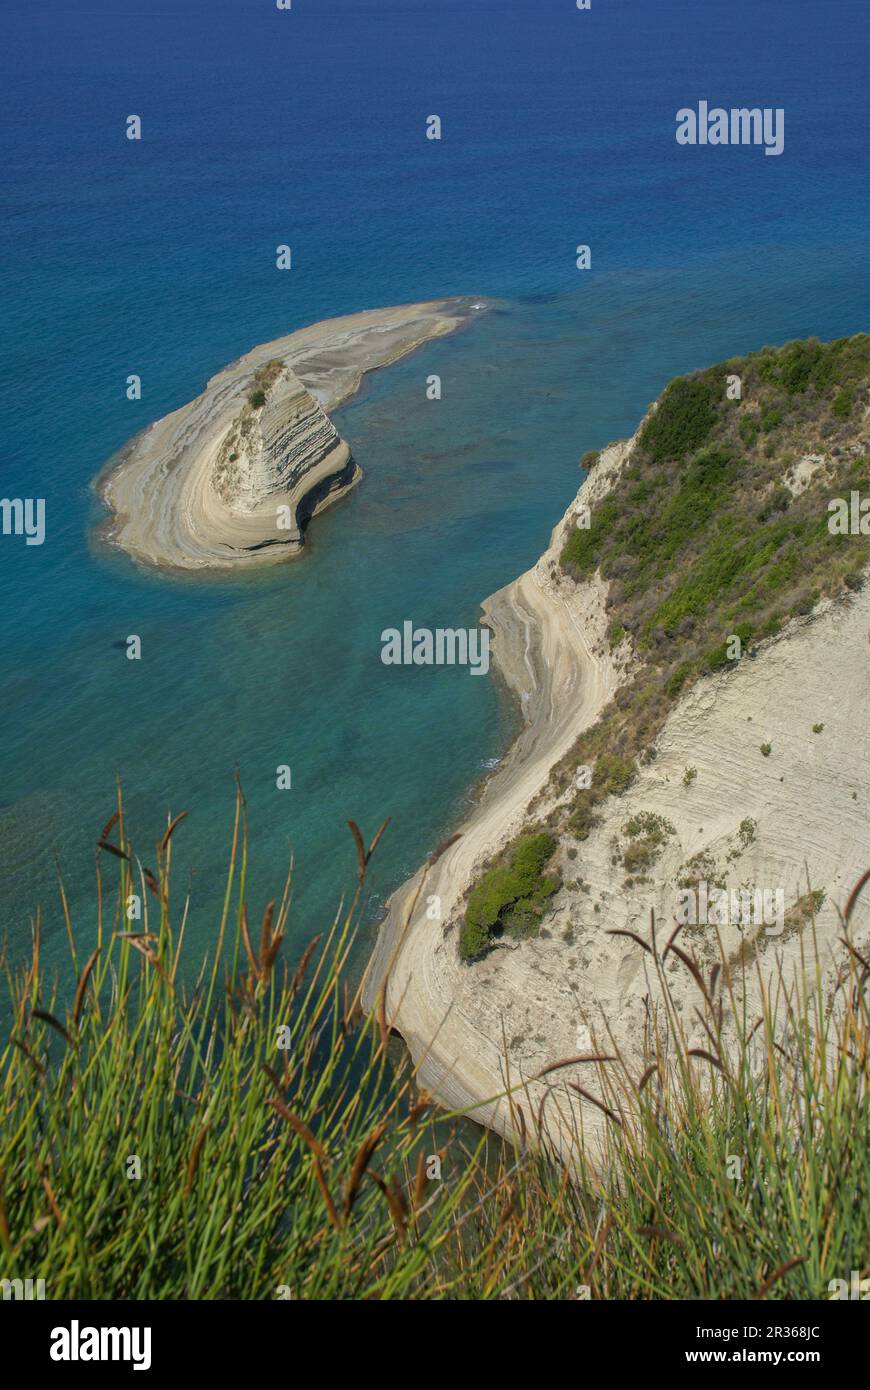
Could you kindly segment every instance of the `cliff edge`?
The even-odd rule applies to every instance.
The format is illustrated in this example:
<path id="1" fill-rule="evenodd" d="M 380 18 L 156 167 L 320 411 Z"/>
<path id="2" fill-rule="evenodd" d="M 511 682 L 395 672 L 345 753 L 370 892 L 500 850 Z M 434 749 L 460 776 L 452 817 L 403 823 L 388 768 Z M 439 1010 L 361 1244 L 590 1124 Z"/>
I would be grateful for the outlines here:
<path id="1" fill-rule="evenodd" d="M 483 604 L 499 669 L 520 702 L 525 727 L 455 840 L 394 895 L 364 979 L 363 996 L 407 1042 L 421 1083 L 442 1103 L 514 1138 L 541 1131 L 566 1158 L 579 1142 L 600 1144 L 606 1125 L 589 1060 L 548 1072 L 558 1060 L 618 1053 L 639 1078 L 650 1067 L 651 1021 L 665 1006 L 655 960 L 666 972 L 687 1047 L 710 1047 L 694 1006 L 698 978 L 719 981 L 724 1044 L 744 1011 L 751 1023 L 772 980 L 801 984 L 818 969 L 830 998 L 846 962 L 842 909 L 870 861 L 870 751 L 865 730 L 870 691 L 870 409 L 870 336 L 830 344 L 804 343 L 754 353 L 671 383 L 631 438 L 584 459 L 589 473 L 536 566 Z M 538 899 L 510 887 L 518 846 L 532 835 L 549 860 Z M 870 905 L 864 897 L 856 903 L 848 932 L 861 953 L 870 944 Z M 674 933 L 686 961 L 661 950 Z"/>

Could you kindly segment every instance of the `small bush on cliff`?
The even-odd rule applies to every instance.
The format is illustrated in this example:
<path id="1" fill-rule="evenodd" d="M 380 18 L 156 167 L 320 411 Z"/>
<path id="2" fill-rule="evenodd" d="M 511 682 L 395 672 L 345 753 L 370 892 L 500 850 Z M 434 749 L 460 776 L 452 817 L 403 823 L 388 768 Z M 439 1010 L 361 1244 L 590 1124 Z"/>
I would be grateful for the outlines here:
<path id="1" fill-rule="evenodd" d="M 518 840 L 508 854 L 507 862 L 495 866 L 486 872 L 470 893 L 459 941 L 460 957 L 467 962 L 476 959 L 486 952 L 494 936 L 506 930 L 517 937 L 533 934 L 546 910 L 547 903 L 560 886 L 558 879 L 544 876 L 542 871 L 554 853 L 556 842 L 553 836 L 543 832 L 525 836 Z"/>
<path id="2" fill-rule="evenodd" d="M 281 360 L 276 358 L 269 361 L 255 371 L 254 378 L 256 384 L 266 390 L 277 380 L 284 370 L 284 364 Z"/>
<path id="3" fill-rule="evenodd" d="M 586 797 L 579 799 L 575 809 L 568 821 L 568 827 L 572 834 L 580 841 L 586 840 L 590 834 L 601 822 L 601 817 L 595 813 L 593 808 L 594 804 L 587 793 Z"/>
<path id="4" fill-rule="evenodd" d="M 833 403 L 832 408 L 833 414 L 839 418 L 846 419 L 851 413 L 854 402 L 854 392 L 850 389 L 845 389 L 839 392 Z"/>
<path id="5" fill-rule="evenodd" d="M 593 774 L 593 786 L 603 795 L 622 795 L 636 778 L 637 768 L 634 760 L 618 753 L 604 753 L 596 761 Z"/>
<path id="6" fill-rule="evenodd" d="M 600 823 L 601 818 L 595 808 L 610 795 L 622 795 L 633 782 L 637 774 L 637 766 L 634 760 L 616 752 L 597 752 L 600 745 L 599 725 L 587 735 L 589 749 L 594 760 L 591 786 L 579 791 L 572 813 L 567 822 L 567 829 L 580 841 L 587 839 L 589 835 Z"/>
<path id="7" fill-rule="evenodd" d="M 741 440 L 747 449 L 751 450 L 756 443 L 759 431 L 759 422 L 756 416 L 746 414 L 742 417 L 739 424 L 739 433 Z"/>
<path id="8" fill-rule="evenodd" d="M 623 833 L 630 841 L 623 851 L 623 865 L 629 874 L 636 874 L 644 872 L 652 866 L 661 853 L 668 838 L 676 833 L 674 825 L 661 815 L 646 811 L 641 811 L 624 824 Z"/>

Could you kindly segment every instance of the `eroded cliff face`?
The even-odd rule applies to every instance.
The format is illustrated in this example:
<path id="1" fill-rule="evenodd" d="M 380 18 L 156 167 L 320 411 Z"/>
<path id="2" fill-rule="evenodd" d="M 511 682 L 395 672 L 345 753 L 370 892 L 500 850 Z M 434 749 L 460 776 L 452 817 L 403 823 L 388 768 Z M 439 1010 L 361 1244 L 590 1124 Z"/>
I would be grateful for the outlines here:
<path id="1" fill-rule="evenodd" d="M 319 404 L 291 369 L 279 361 L 267 364 L 257 375 L 251 394 L 229 427 L 217 455 L 213 479 L 214 490 L 233 516 L 275 512 L 277 532 L 290 542 L 300 539 L 296 512 L 300 498 L 316 484 L 342 474 L 350 461 L 350 451 Z"/>
<path id="2" fill-rule="evenodd" d="M 723 950 L 736 992 L 753 1022 L 762 1006 L 760 981 L 814 979 L 816 952 L 827 998 L 846 963 L 840 912 L 868 862 L 870 747 L 862 734 L 870 695 L 870 587 L 797 620 L 734 672 L 704 679 L 677 703 L 633 786 L 601 807 L 600 822 L 582 843 L 562 832 L 549 868 L 563 883 L 538 936 L 501 944 L 473 966 L 462 964 L 456 945 L 469 890 L 500 851 L 530 824 L 551 825 L 570 794 L 550 785 L 549 769 L 580 730 L 593 724 L 629 676 L 634 662 L 627 642 L 611 650 L 601 576 L 578 585 L 562 573 L 557 561 L 580 504 L 599 503 L 610 492 L 630 456 L 632 441 L 604 451 L 535 567 L 483 605 L 501 672 L 520 701 L 526 727 L 454 844 L 395 894 L 365 981 L 364 1003 L 373 1008 L 387 977 L 387 1020 L 407 1041 L 421 1083 L 447 1107 L 461 1109 L 508 1138 L 520 1139 L 514 1115 L 500 1095 L 511 1080 L 528 1119 L 547 1102 L 547 1134 L 568 1158 L 580 1123 L 591 1154 L 605 1135 L 602 1113 L 565 1087 L 590 1084 L 590 1066 L 565 1067 L 542 1083 L 534 1079 L 557 1058 L 613 1050 L 614 1044 L 638 1077 L 649 1063 L 649 1015 L 664 1007 L 659 979 L 643 946 L 655 920 L 659 952 L 674 929 L 682 893 L 691 888 L 700 907 L 716 886 L 753 894 L 751 921 L 690 918 L 679 941 L 707 977 Z M 688 1047 L 710 1046 L 696 1013 L 698 986 L 674 954 L 665 967 Z M 870 947 L 870 898 L 856 905 L 850 937 L 864 954 Z M 632 873 L 625 855 L 645 838 L 629 831 L 662 830 L 644 864 Z M 783 918 L 758 919 L 754 891 L 782 892 Z M 731 1045 L 736 1020 L 726 994 L 723 1039 Z M 427 903 L 441 902 L 443 921 L 427 920 Z"/>
<path id="3" fill-rule="evenodd" d="M 870 345 L 865 336 L 826 348 L 764 350 L 760 369 L 743 359 L 745 391 L 738 411 L 719 416 L 723 382 L 694 379 L 653 405 L 636 436 L 596 453 L 585 481 L 536 566 L 483 604 L 497 667 L 519 701 L 525 727 L 454 840 L 394 894 L 365 978 L 362 998 L 407 1040 L 419 1082 L 441 1102 L 520 1142 L 546 1111 L 545 1135 L 568 1158 L 582 1136 L 588 1154 L 602 1153 L 607 1128 L 590 1061 L 617 1051 L 633 1077 L 643 1077 L 656 1057 L 652 1037 L 664 1020 L 673 1040 L 702 1058 L 711 1045 L 698 1000 L 718 982 L 719 1047 L 736 1053 L 736 1038 L 787 990 L 821 987 L 827 1010 L 840 1009 L 849 958 L 842 913 L 870 861 L 870 748 L 864 732 L 870 692 L 870 552 L 854 521 L 856 497 L 865 494 L 870 421 L 863 375 L 852 396 L 842 383 Z M 458 947 L 471 891 L 523 833 L 547 830 L 555 845 L 546 873 L 561 882 L 535 935 L 495 933 L 488 953 L 465 965 Z M 870 949 L 870 897 L 865 891 L 850 913 L 849 940 L 864 959 Z M 814 397 L 776 374 L 790 365 L 831 365 Z M 658 612 L 681 584 L 694 586 L 696 624 Z M 719 618 L 739 633 L 747 614 L 754 622 L 724 663 L 718 659 Z M 836 533 L 828 524 L 832 499 L 852 499 L 852 530 Z M 709 396 L 704 439 L 695 437 L 699 389 Z M 707 563 L 724 554 L 728 559 L 705 589 Z M 692 656 L 694 680 L 670 675 Z M 661 620 L 673 627 L 670 645 L 657 638 Z M 736 459 L 726 488 L 715 478 Z M 609 528 L 621 538 L 613 553 L 606 548 Z M 604 791 L 593 800 L 599 760 Z M 596 536 L 597 551 L 571 541 Z M 781 395 L 774 411 L 765 391 Z"/>
<path id="4" fill-rule="evenodd" d="M 867 793 L 870 752 L 862 731 L 870 698 L 870 665 L 866 656 L 870 619 L 870 589 L 846 601 L 825 604 L 810 617 L 796 620 L 785 633 L 735 672 L 701 681 L 679 702 L 632 788 L 603 806 L 600 821 L 581 845 L 568 834 L 560 835 L 553 865 L 564 883 L 539 937 L 495 952 L 470 969 L 453 966 L 481 1032 L 497 1041 L 505 1028 L 513 1069 L 532 1076 L 556 1056 L 584 1052 L 615 1038 L 640 1075 L 647 1063 L 644 1032 L 648 1008 L 660 995 L 650 957 L 627 932 L 649 942 L 652 912 L 661 944 L 683 920 L 680 943 L 698 962 L 706 979 L 723 952 L 739 993 L 756 1016 L 761 1006 L 757 969 L 766 978 L 801 979 L 814 969 L 814 937 L 828 993 L 845 961 L 840 912 L 870 860 Z M 666 966 L 691 1045 L 704 1046 L 703 1030 L 694 1016 L 694 982 L 675 956 Z M 852 921 L 852 939 L 863 952 L 870 941 L 870 902 L 860 899 Z M 714 903 L 717 888 L 750 895 L 738 905 Z M 546 792 L 535 809 L 545 822 L 561 801 Z"/>

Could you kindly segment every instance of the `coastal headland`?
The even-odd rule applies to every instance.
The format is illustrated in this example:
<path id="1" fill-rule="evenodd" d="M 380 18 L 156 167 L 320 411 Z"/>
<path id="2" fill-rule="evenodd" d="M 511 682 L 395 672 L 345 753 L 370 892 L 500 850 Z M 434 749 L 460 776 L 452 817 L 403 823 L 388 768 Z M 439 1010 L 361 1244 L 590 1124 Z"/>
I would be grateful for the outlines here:
<path id="1" fill-rule="evenodd" d="M 362 1002 L 405 1039 L 421 1085 L 441 1103 L 521 1143 L 535 1132 L 565 1156 L 602 1149 L 607 1121 L 595 1097 L 602 1056 L 616 1052 L 637 1078 L 648 1072 L 652 1021 L 667 1014 L 661 985 L 665 969 L 681 1047 L 709 1049 L 696 1007 L 699 978 L 721 982 L 723 1047 L 735 1037 L 741 1012 L 754 1021 L 772 981 L 819 979 L 832 1002 L 845 968 L 842 909 L 868 866 L 870 749 L 861 734 L 870 697 L 868 547 L 856 530 L 844 541 L 828 523 L 834 503 L 865 479 L 870 417 L 858 393 L 870 373 L 870 338 L 771 349 L 677 380 L 652 406 L 634 436 L 589 456 L 587 475 L 536 566 L 482 603 L 496 668 L 520 703 L 524 726 L 467 820 L 392 897 L 362 983 Z M 495 888 L 523 834 L 551 842 L 546 901 L 510 904 L 482 950 L 467 948 L 470 894 L 490 875 Z M 862 953 L 870 944 L 870 903 L 857 899 L 849 926 L 851 943 Z M 746 916 L 746 902 L 782 903 L 776 918 Z M 732 913 L 707 913 L 708 898 L 728 891 Z M 677 926 L 688 969 L 680 956 L 660 953 Z M 738 380 L 742 395 L 729 399 L 726 384 Z M 701 911 L 680 917 L 687 896 Z"/>
<path id="2" fill-rule="evenodd" d="M 256 347 L 212 377 L 199 397 L 149 426 L 112 459 L 97 481 L 97 491 L 111 514 L 99 530 L 104 538 L 146 564 L 182 571 L 229 570 L 286 560 L 302 553 L 305 527 L 312 516 L 348 491 L 362 476 L 349 447 L 332 425 L 328 415 L 357 391 L 364 374 L 394 362 L 430 340 L 452 332 L 486 305 L 480 301 L 456 298 L 367 311 L 323 321 Z"/>

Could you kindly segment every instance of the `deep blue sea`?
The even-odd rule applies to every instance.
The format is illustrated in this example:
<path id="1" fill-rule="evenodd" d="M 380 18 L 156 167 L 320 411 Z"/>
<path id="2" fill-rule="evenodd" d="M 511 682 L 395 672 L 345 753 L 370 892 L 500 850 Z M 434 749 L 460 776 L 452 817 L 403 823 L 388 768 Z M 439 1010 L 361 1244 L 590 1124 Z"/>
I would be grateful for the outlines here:
<path id="1" fill-rule="evenodd" d="M 480 600 L 534 562 L 579 483 L 579 455 L 629 431 L 672 375 L 791 336 L 834 337 L 870 328 L 866 72 L 870 19 L 868 0 L 595 0 L 587 13 L 568 0 L 294 0 L 291 12 L 264 0 L 5 0 L 0 102 L 3 175 L 0 492 L 46 499 L 47 538 L 41 547 L 0 536 L 0 932 L 24 953 L 38 906 L 49 960 L 63 958 L 64 930 L 56 884 L 60 867 L 81 941 L 94 933 L 94 846 L 122 778 L 130 831 L 146 864 L 170 810 L 190 812 L 174 841 L 175 882 L 193 893 L 188 944 L 204 948 L 214 937 L 238 767 L 250 806 L 250 915 L 279 891 L 291 847 L 297 860 L 293 947 L 328 925 L 355 872 L 348 817 L 369 833 L 393 816 L 374 864 L 372 922 L 383 899 L 467 810 L 471 788 L 513 736 L 517 715 L 496 682 L 456 669 L 383 667 L 379 632 L 408 620 L 432 627 L 476 624 Z M 461 332 L 372 377 L 335 419 L 366 473 L 362 486 L 312 525 L 305 560 L 232 583 L 158 577 L 94 542 L 94 475 L 134 432 L 195 396 L 212 373 L 254 345 L 326 316 L 452 294 L 488 296 L 500 306 Z M 760 148 L 679 148 L 674 139 L 676 110 L 704 99 L 715 105 L 784 108 L 785 153 L 767 158 Z M 275 269 L 278 244 L 292 246 L 293 271 Z M 443 400 L 426 401 L 429 373 L 442 375 Z M 128 374 L 142 375 L 143 400 L 126 400 Z M 143 660 L 127 661 L 123 641 L 141 635 Z M 128 114 L 142 117 L 142 141 L 124 138 Z M 292 791 L 276 790 L 277 765 L 292 766 Z M 592 246 L 592 270 L 575 268 L 577 244 Z M 430 113 L 443 119 L 441 142 L 424 138 Z"/>

